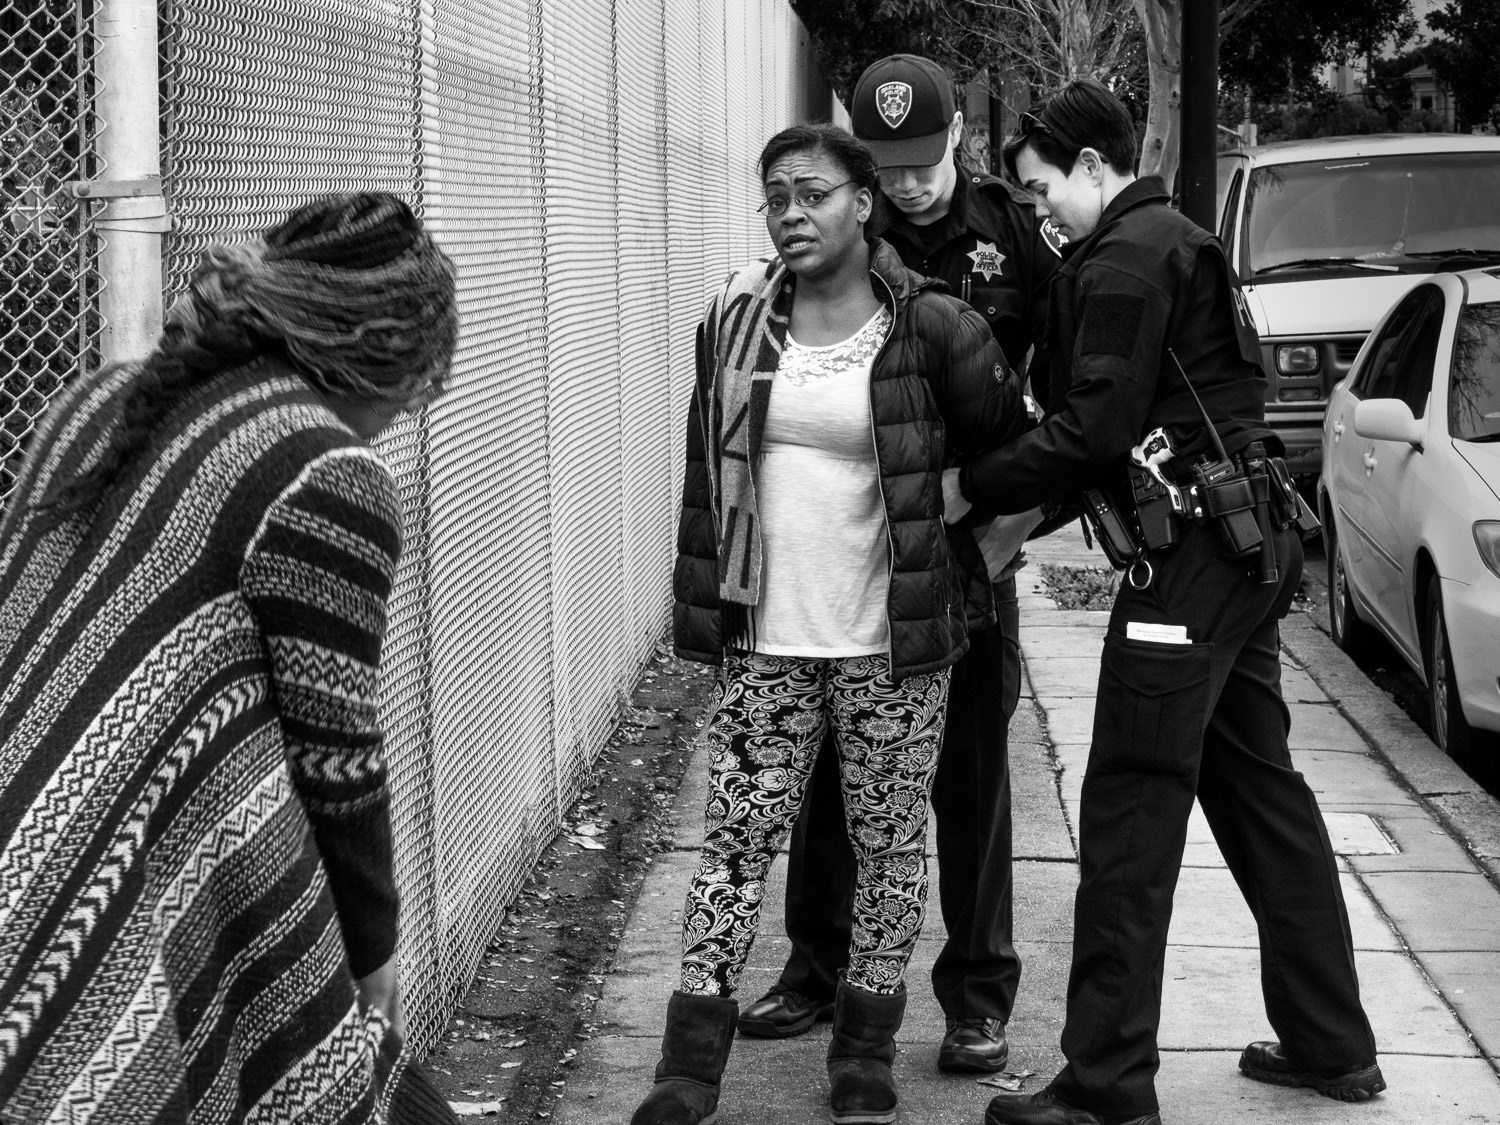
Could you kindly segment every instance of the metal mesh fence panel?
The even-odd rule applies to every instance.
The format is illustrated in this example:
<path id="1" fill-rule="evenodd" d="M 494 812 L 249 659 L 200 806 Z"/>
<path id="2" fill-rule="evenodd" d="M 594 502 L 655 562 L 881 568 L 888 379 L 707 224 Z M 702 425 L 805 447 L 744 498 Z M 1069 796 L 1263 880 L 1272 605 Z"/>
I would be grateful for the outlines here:
<path id="1" fill-rule="evenodd" d="M 418 206 L 419 28 L 410 0 L 164 0 L 160 7 L 163 102 L 163 173 L 169 189 L 174 227 L 164 247 L 168 299 L 181 291 L 203 251 L 214 242 L 241 239 L 260 231 L 314 195 L 331 191 L 390 190 Z"/>
<path id="2" fill-rule="evenodd" d="M 429 1042 L 469 979 L 500 917 L 556 823 L 553 717 L 551 476 L 547 435 L 551 393 L 544 235 L 541 37 L 540 5 L 467 3 L 439 0 L 429 5 L 423 140 L 428 215 L 435 237 L 453 254 L 459 273 L 463 336 L 450 393 L 434 407 L 434 740 L 440 902 L 433 903 L 435 957 L 425 960 L 414 942 L 417 921 L 407 907 L 404 972 L 408 980 L 422 979 L 429 993 L 412 1013 L 414 1034 Z"/>
<path id="3" fill-rule="evenodd" d="M 700 42 L 699 0 L 664 0 L 665 121 L 663 130 L 665 145 L 663 176 L 667 206 L 665 295 L 671 429 L 669 459 L 674 471 L 672 500 L 675 508 L 685 436 L 683 432 L 694 375 L 694 328 L 704 309 L 704 299 L 711 281 L 720 280 L 729 266 L 726 256 L 714 257 L 707 248 L 709 204 L 718 185 L 704 182 L 703 170 L 709 166 L 706 143 L 704 60 Z"/>
<path id="4" fill-rule="evenodd" d="M 616 180 L 619 203 L 619 308 L 621 432 L 632 437 L 624 445 L 622 469 L 626 488 L 622 570 L 625 580 L 627 648 L 620 674 L 627 684 L 644 661 L 667 618 L 671 558 L 660 546 L 674 540 L 676 466 L 670 369 L 668 305 L 660 298 L 667 274 L 666 85 L 663 0 L 621 0 L 616 9 Z M 635 440 L 634 435 L 650 435 L 650 440 Z"/>
<path id="5" fill-rule="evenodd" d="M 619 197 L 614 180 L 616 135 L 612 5 L 606 0 L 543 0 L 546 238 L 550 403 L 548 437 L 552 488 L 553 567 L 555 759 L 560 793 L 569 791 L 605 734 L 616 709 L 621 682 L 625 597 L 621 567 L 626 483 L 622 474 L 618 212 Z"/>
<path id="6" fill-rule="evenodd" d="M 10 491 L 16 457 L 48 400 L 68 372 L 96 363 L 100 324 L 93 305 L 99 282 L 95 268 L 98 246 L 89 221 L 89 205 L 78 202 L 66 185 L 96 175 L 91 149 L 92 37 L 88 34 L 93 5 L 76 0 L 0 0 L 0 372 L 0 498 Z"/>
<path id="7" fill-rule="evenodd" d="M 688 96 L 697 95 L 702 167 L 695 180 L 702 194 L 703 210 L 700 231 L 705 266 L 713 282 L 722 281 L 726 271 L 745 259 L 734 243 L 736 231 L 742 232 L 747 220 L 731 208 L 732 178 L 742 168 L 732 160 L 731 149 L 738 142 L 731 135 L 730 103 L 749 100 L 743 91 L 734 91 L 733 99 L 727 84 L 725 42 L 726 5 L 702 4 L 698 6 L 697 86 L 688 85 Z M 718 175 L 706 175 L 708 168 L 720 171 Z M 736 221 L 727 221 L 733 213 Z"/>
<path id="8" fill-rule="evenodd" d="M 158 5 L 163 179 L 174 224 L 163 245 L 166 301 L 179 295 L 206 247 L 257 233 L 316 193 L 386 189 L 412 202 L 458 265 L 462 337 L 448 394 L 427 411 L 398 423 L 380 440 L 406 507 L 405 545 L 382 667 L 382 712 L 394 791 L 398 881 L 402 895 L 401 967 L 410 1035 L 423 1050 L 437 1039 L 498 922 L 596 760 L 621 702 L 666 625 L 684 422 L 693 376 L 693 332 L 708 294 L 732 266 L 768 251 L 753 160 L 762 142 L 807 103 L 793 17 L 785 0 L 164 0 Z M 0 403 L 0 455 L 8 464 L 58 381 L 100 358 L 98 234 L 64 185 L 106 174 L 96 163 L 91 23 L 96 0 L 0 0 L 0 203 L 5 391 Z"/>

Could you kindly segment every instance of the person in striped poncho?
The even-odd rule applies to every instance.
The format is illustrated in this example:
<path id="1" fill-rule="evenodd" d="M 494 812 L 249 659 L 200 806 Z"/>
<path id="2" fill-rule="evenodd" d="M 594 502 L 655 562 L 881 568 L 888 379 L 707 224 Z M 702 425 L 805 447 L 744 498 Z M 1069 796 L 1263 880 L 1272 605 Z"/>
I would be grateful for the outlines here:
<path id="1" fill-rule="evenodd" d="M 401 539 L 401 504 L 391 473 L 366 442 L 399 411 L 421 405 L 440 391 L 456 338 L 453 269 L 405 205 L 390 195 L 321 198 L 249 245 L 211 250 L 147 360 L 83 375 L 59 394 L 37 430 L 0 524 L 0 1122 L 140 1123 L 449 1121 L 452 1115 L 412 1066 L 400 1039 L 394 964 L 397 918 L 387 777 L 377 716 L 377 669 Z"/>

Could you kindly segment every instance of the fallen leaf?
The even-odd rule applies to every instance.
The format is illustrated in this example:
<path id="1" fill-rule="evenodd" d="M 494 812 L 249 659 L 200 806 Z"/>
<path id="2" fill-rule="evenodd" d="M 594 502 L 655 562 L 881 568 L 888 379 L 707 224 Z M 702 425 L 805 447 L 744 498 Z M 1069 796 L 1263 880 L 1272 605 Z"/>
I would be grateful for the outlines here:
<path id="1" fill-rule="evenodd" d="M 578 836 L 570 835 L 565 838 L 570 842 L 586 850 L 606 850 L 606 845 L 586 836 Z"/>
<path id="2" fill-rule="evenodd" d="M 520 1061 L 508 1061 L 500 1064 L 502 1069 L 510 1069 L 519 1067 L 522 1065 Z"/>
<path id="3" fill-rule="evenodd" d="M 644 764 L 643 759 L 639 758 L 632 760 L 629 764 L 632 766 L 640 766 Z"/>
<path id="4" fill-rule="evenodd" d="M 1031 1070 L 1019 1072 L 1004 1072 L 984 1077 L 976 1080 L 980 1084 L 991 1086 L 1011 1092 L 1019 1091 L 1025 1079 L 1034 1076 L 1036 1072 Z"/>
<path id="5" fill-rule="evenodd" d="M 459 1116 L 478 1116 L 497 1115 L 502 1111 L 502 1103 L 498 1101 L 472 1102 L 456 1102 L 450 1101 L 449 1104 L 452 1111 Z"/>
<path id="6" fill-rule="evenodd" d="M 506 1049 L 514 1049 L 526 1046 L 527 1040 L 523 1038 L 514 1040 L 504 1045 Z"/>

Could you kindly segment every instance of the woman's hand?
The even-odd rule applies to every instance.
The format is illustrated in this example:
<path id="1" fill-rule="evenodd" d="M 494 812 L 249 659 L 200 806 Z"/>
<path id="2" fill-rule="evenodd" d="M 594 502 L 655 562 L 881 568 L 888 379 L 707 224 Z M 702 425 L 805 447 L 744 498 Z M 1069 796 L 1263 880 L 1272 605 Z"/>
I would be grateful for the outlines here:
<path id="1" fill-rule="evenodd" d="M 405 1038 L 404 1015 L 401 1008 L 397 977 L 396 958 L 394 954 L 387 962 L 368 975 L 355 981 L 361 999 L 368 1005 L 380 1009 L 400 1037 Z"/>
<path id="2" fill-rule="evenodd" d="M 944 523 L 953 524 L 960 520 L 971 510 L 972 506 L 964 497 L 959 486 L 960 468 L 950 468 L 943 472 L 942 481 L 944 508 Z"/>

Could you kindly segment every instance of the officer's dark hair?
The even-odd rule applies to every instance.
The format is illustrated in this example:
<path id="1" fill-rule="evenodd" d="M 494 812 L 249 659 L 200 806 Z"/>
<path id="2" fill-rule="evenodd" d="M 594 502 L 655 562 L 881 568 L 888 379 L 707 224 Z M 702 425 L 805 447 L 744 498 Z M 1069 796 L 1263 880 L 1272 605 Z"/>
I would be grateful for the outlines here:
<path id="1" fill-rule="evenodd" d="M 830 124 L 793 125 L 767 140 L 759 158 L 758 165 L 763 183 L 771 168 L 784 157 L 792 153 L 811 152 L 823 153 L 833 159 L 856 186 L 874 191 L 878 183 L 877 168 L 873 154 L 865 144 L 846 130 Z"/>
<path id="2" fill-rule="evenodd" d="M 1084 78 L 1068 83 L 1034 115 L 1023 115 L 1021 130 L 1002 147 L 1004 169 L 1013 182 L 1020 182 L 1015 163 L 1021 150 L 1030 145 L 1039 160 L 1070 174 L 1082 149 L 1093 148 L 1121 175 L 1134 175 L 1137 169 L 1137 138 L 1134 122 L 1124 104 L 1096 79 Z"/>

